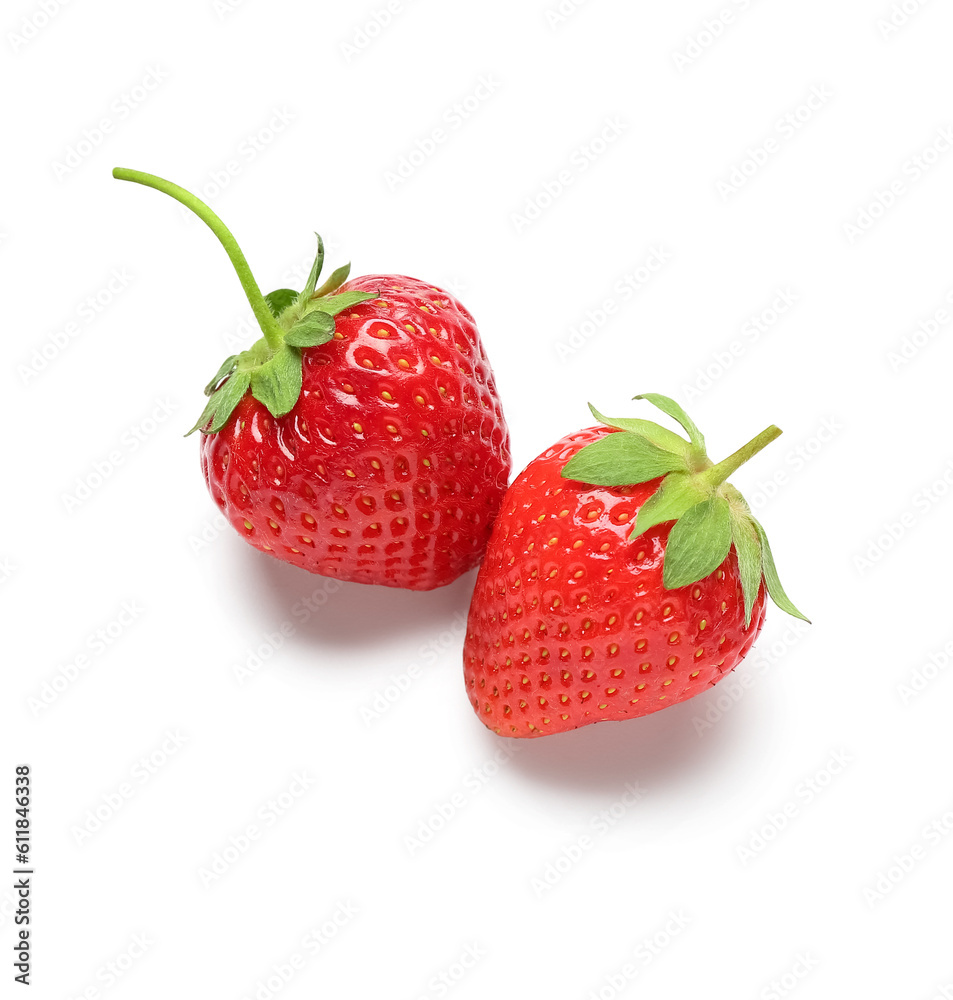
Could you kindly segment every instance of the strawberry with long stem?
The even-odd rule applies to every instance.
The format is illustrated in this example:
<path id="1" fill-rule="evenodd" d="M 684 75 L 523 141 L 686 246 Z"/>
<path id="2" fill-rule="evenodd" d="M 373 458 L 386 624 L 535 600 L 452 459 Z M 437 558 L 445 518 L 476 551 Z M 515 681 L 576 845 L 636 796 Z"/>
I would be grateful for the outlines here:
<path id="1" fill-rule="evenodd" d="M 472 315 L 451 295 L 430 284 L 400 275 L 371 275 L 349 280 L 350 264 L 339 268 L 319 287 L 325 250 L 320 235 L 314 264 L 302 291 L 283 288 L 263 295 L 233 234 L 207 205 L 182 187 L 148 173 L 117 167 L 113 176 L 157 189 L 187 207 L 207 224 L 227 252 L 263 335 L 250 348 L 226 359 L 206 387 L 207 404 L 191 430 L 202 432 L 202 464 L 211 495 L 240 534 L 259 550 L 317 573 L 354 581 L 427 590 L 450 582 L 479 561 L 504 492 L 510 468 L 509 439 L 491 372 Z"/>

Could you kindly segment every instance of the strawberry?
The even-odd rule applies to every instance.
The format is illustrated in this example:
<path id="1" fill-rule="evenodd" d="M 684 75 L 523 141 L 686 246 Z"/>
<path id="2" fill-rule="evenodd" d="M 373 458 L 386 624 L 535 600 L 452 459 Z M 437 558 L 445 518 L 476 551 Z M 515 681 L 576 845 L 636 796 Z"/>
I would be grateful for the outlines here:
<path id="1" fill-rule="evenodd" d="M 663 395 L 640 395 L 680 423 L 689 439 L 646 419 L 609 419 L 590 408 L 602 425 L 566 436 L 534 460 L 508 489 L 475 584 L 464 649 L 465 682 L 474 709 L 489 728 L 502 736 L 538 737 L 594 723 L 644 716 L 706 690 L 730 672 L 746 655 L 763 625 L 766 593 L 787 613 L 803 618 L 781 588 L 767 537 L 739 492 L 726 478 L 782 432 L 773 426 L 717 466 L 708 459 L 702 434 L 678 404 Z"/>
<path id="2" fill-rule="evenodd" d="M 505 491 L 510 469 L 509 437 L 491 371 L 472 315 L 452 296 L 427 283 L 399 275 L 371 275 L 347 281 L 348 264 L 317 288 L 325 251 L 319 235 L 315 264 L 301 293 L 284 288 L 263 296 L 235 239 L 209 207 L 178 185 L 139 171 L 116 169 L 113 176 L 162 190 L 195 212 L 219 237 L 233 264 L 264 336 L 250 348 L 226 360 L 206 388 L 207 405 L 190 433 L 200 430 L 202 467 L 211 496 L 240 535 L 260 551 L 313 572 L 350 581 L 424 590 L 446 585 L 479 562 Z"/>

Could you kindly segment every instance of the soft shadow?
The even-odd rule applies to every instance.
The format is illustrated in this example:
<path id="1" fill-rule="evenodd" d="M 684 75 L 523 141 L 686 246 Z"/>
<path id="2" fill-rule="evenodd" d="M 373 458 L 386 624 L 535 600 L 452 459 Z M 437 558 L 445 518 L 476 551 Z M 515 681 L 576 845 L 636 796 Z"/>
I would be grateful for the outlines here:
<path id="1" fill-rule="evenodd" d="M 248 573 L 254 603 L 261 608 L 268 607 L 274 621 L 291 620 L 295 625 L 297 641 L 322 646 L 346 646 L 351 649 L 373 648 L 417 632 L 429 634 L 450 628 L 459 631 L 465 622 L 477 571 L 470 571 L 449 585 L 430 591 L 418 592 L 391 587 L 344 582 L 306 572 L 297 567 L 251 552 L 249 556 L 254 559 L 254 572 Z"/>
<path id="2" fill-rule="evenodd" d="M 718 767 L 743 736 L 733 723 L 741 723 L 741 712 L 734 719 L 726 716 L 700 736 L 693 721 L 704 714 L 712 694 L 706 693 L 644 717 L 625 721 L 596 723 L 563 734 L 517 741 L 523 745 L 511 760 L 510 769 L 537 784 L 586 797 L 617 795 L 628 782 L 640 782 L 646 789 L 693 784 Z M 488 745 L 499 746 L 499 740 L 487 732 Z"/>

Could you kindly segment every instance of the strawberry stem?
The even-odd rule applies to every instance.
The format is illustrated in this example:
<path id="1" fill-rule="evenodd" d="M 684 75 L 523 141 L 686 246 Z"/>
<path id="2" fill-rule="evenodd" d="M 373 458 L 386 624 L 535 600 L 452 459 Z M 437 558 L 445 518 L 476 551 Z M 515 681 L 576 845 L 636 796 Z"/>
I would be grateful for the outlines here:
<path id="1" fill-rule="evenodd" d="M 782 432 L 777 426 L 771 425 L 744 446 L 718 464 L 701 474 L 707 483 L 714 487 L 721 485 L 739 468 L 769 444 L 779 437 Z"/>
<path id="2" fill-rule="evenodd" d="M 283 333 L 268 307 L 246 259 L 235 238 L 222 221 L 204 202 L 180 186 L 152 174 L 125 168 L 115 168 L 112 175 L 117 179 L 131 181 L 157 190 L 170 196 L 190 210 L 207 225 L 221 242 L 235 270 L 255 317 L 270 348 L 274 351 L 283 344 Z"/>

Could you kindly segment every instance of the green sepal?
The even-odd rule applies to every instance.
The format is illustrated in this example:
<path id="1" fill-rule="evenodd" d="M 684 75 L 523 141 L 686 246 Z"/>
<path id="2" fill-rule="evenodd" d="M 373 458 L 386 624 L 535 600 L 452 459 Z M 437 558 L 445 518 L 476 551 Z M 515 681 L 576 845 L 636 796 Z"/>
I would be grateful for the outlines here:
<path id="1" fill-rule="evenodd" d="M 233 373 L 222 386 L 213 392 L 196 423 L 184 436 L 189 436 L 197 430 L 201 430 L 205 433 L 216 433 L 221 430 L 248 389 L 251 380 L 249 371 L 239 370 Z"/>
<path id="2" fill-rule="evenodd" d="M 316 233 L 318 244 L 316 256 L 303 291 L 278 289 L 264 296 L 268 309 L 279 322 L 281 341 L 276 348 L 263 337 L 241 354 L 228 357 L 205 389 L 209 401 L 197 423 L 188 433 L 198 430 L 211 434 L 221 429 L 240 398 L 249 390 L 276 418 L 284 416 L 293 409 L 300 395 L 302 383 L 301 349 L 320 346 L 333 339 L 335 327 L 334 317 L 350 307 L 379 297 L 379 292 L 349 291 L 332 294 L 348 277 L 350 265 L 338 268 L 316 293 L 315 288 L 323 266 L 324 246 L 321 236 Z"/>
<path id="3" fill-rule="evenodd" d="M 679 519 L 691 508 L 704 500 L 707 494 L 705 490 L 698 486 L 691 475 L 687 473 L 674 472 L 667 476 L 658 490 L 641 505 L 629 539 L 634 539 L 658 524 Z"/>
<path id="4" fill-rule="evenodd" d="M 769 596 L 780 609 L 793 616 L 810 623 L 809 619 L 798 610 L 789 599 L 780 582 L 770 546 L 764 529 L 756 519 L 751 518 L 761 543 L 764 579 Z"/>
<path id="5" fill-rule="evenodd" d="M 653 422 L 627 418 L 607 418 L 590 403 L 592 414 L 602 423 L 617 430 L 580 449 L 562 468 L 562 477 L 595 486 L 629 486 L 664 476 L 657 490 L 641 504 L 629 537 L 630 542 L 661 523 L 672 523 L 664 551 L 663 584 L 666 589 L 676 589 L 696 583 L 713 573 L 734 551 L 742 590 L 746 630 L 750 626 L 763 579 L 767 594 L 782 611 L 809 622 L 789 599 L 780 583 L 767 537 L 741 494 L 726 478 L 782 433 L 774 424 L 715 466 L 705 452 L 703 434 L 676 401 L 658 394 L 642 394 L 634 398 L 647 400 L 678 422 L 688 435 L 689 441 Z"/>
<path id="6" fill-rule="evenodd" d="M 365 301 L 373 300 L 380 297 L 379 291 L 375 292 L 348 291 L 328 297 L 322 297 L 318 302 L 318 311 L 333 317 L 346 309 Z"/>
<path id="7" fill-rule="evenodd" d="M 299 293 L 292 289 L 282 288 L 271 292 L 264 296 L 264 299 L 273 316 L 277 319 L 286 309 L 296 301 Z"/>
<path id="8" fill-rule="evenodd" d="M 239 355 L 233 355 L 226 359 L 222 364 L 216 374 L 203 390 L 206 396 L 211 396 L 215 390 L 219 387 L 223 380 L 229 376 L 237 368 L 239 360 Z"/>
<path id="9" fill-rule="evenodd" d="M 335 326 L 333 317 L 322 311 L 315 311 L 308 314 L 294 324 L 285 336 L 285 342 L 289 345 L 300 348 L 319 346 L 330 341 L 333 337 Z"/>
<path id="10" fill-rule="evenodd" d="M 762 543 L 752 518 L 744 515 L 732 515 L 732 540 L 738 561 L 740 579 L 744 601 L 745 619 L 745 629 L 750 625 L 754 604 L 760 591 L 763 572 L 762 559 Z"/>
<path id="11" fill-rule="evenodd" d="M 687 462 L 691 452 L 691 444 L 676 433 L 654 422 L 637 418 L 609 418 L 600 413 L 591 402 L 589 408 L 595 418 L 602 423 L 608 426 L 637 434 L 646 439 L 661 449 L 683 456 Z"/>
<path id="12" fill-rule="evenodd" d="M 304 288 L 297 297 L 297 302 L 304 302 L 313 295 L 317 281 L 323 267 L 325 253 L 323 240 L 319 233 L 315 233 L 317 240 L 317 249 L 316 256 Z"/>
<path id="13" fill-rule="evenodd" d="M 668 589 L 677 589 L 699 581 L 714 572 L 726 558 L 730 549 L 732 536 L 730 512 L 728 502 L 724 497 L 716 494 L 692 507 L 677 521 L 671 531 L 667 542 L 663 570 L 663 585 Z"/>
<path id="14" fill-rule="evenodd" d="M 704 437 L 698 428 L 680 405 L 669 397 L 660 394 L 650 393 L 634 396 L 635 401 L 643 399 L 651 403 L 678 422 L 689 436 L 692 446 L 704 454 L 706 447 Z"/>
<path id="15" fill-rule="evenodd" d="M 300 395 L 302 383 L 302 363 L 300 351 L 296 347 L 284 344 L 271 357 L 262 364 L 251 370 L 251 389 L 253 396 L 261 402 L 275 418 L 284 416 L 293 409 Z"/>
<path id="16" fill-rule="evenodd" d="M 324 284 L 316 291 L 312 290 L 311 298 L 320 298 L 331 294 L 344 284 L 350 274 L 351 266 L 350 262 L 335 270 Z"/>
<path id="17" fill-rule="evenodd" d="M 609 434 L 577 452 L 562 470 L 562 477 L 594 485 L 607 486 L 631 485 L 646 482 L 676 471 L 687 471 L 687 466 L 683 457 L 662 449 L 648 440 L 636 434 L 623 432 Z"/>

